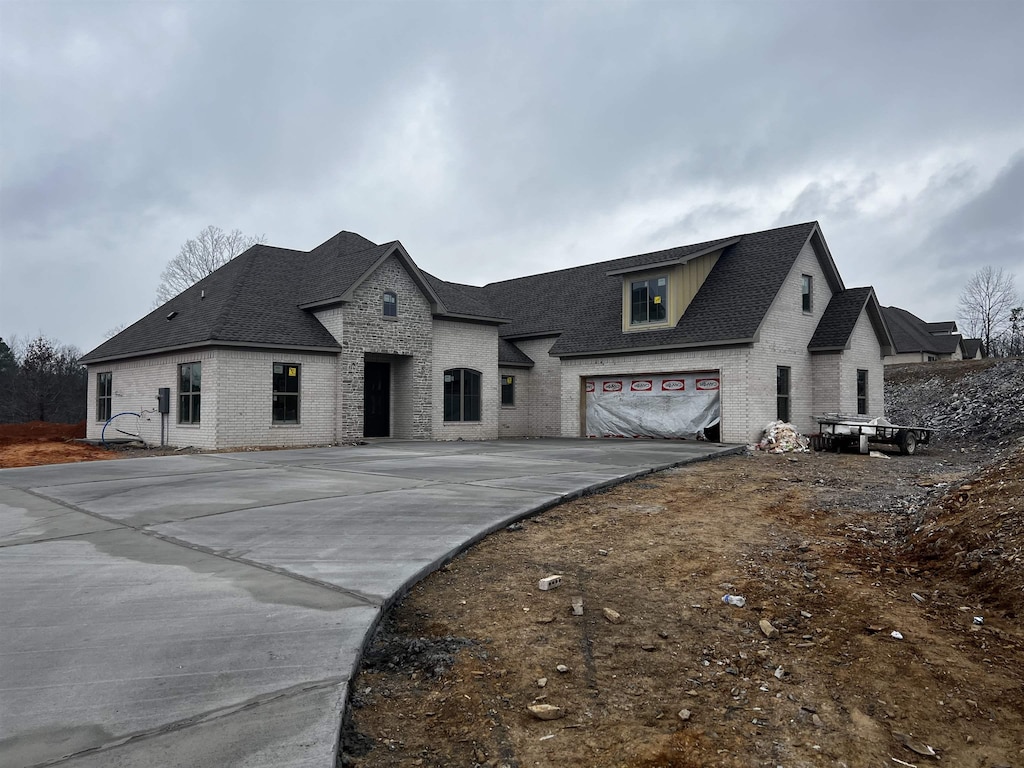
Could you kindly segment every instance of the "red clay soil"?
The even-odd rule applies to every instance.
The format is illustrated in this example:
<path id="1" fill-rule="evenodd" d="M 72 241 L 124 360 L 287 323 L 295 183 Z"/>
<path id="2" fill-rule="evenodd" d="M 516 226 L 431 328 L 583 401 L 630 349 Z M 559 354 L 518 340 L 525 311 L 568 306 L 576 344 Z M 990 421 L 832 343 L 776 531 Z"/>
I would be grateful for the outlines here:
<path id="1" fill-rule="evenodd" d="M 67 463 L 117 458 L 118 454 L 105 449 L 72 441 L 86 436 L 86 421 L 75 424 L 63 424 L 35 421 L 16 424 L 0 424 L 0 468 L 9 468 L 61 463 Z"/>

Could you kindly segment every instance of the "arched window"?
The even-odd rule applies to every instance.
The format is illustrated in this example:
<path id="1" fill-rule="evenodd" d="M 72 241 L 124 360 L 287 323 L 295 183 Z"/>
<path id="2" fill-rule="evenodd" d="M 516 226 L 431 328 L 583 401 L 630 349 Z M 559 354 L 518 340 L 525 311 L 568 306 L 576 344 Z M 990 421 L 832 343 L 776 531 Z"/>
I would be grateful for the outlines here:
<path id="1" fill-rule="evenodd" d="M 383 315 L 386 317 L 397 317 L 397 296 L 395 292 L 391 291 L 386 291 L 383 295 Z"/>
<path id="2" fill-rule="evenodd" d="M 446 370 L 444 374 L 444 421 L 480 421 L 481 403 L 481 373 L 475 370 L 459 368 Z"/>

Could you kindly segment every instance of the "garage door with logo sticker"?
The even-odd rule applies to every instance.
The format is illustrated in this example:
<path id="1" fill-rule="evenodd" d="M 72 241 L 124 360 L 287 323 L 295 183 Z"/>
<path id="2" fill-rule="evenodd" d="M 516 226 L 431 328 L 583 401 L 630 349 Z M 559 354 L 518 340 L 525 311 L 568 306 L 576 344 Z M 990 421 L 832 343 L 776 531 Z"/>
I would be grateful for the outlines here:
<path id="1" fill-rule="evenodd" d="M 618 437 L 703 438 L 705 430 L 720 424 L 720 377 L 717 371 L 706 372 L 652 375 L 646 374 L 587 378 L 584 383 L 586 433 L 588 437 Z"/>

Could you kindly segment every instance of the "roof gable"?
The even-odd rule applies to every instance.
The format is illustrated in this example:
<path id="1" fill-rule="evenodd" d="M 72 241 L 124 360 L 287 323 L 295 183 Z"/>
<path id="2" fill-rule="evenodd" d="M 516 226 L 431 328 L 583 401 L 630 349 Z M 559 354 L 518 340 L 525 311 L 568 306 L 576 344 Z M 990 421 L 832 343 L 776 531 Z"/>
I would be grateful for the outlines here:
<path id="1" fill-rule="evenodd" d="M 560 334 L 550 353 L 563 356 L 590 354 L 670 346 L 694 346 L 751 342 L 804 244 L 817 232 L 817 224 L 813 222 L 759 232 L 489 284 L 482 288 L 485 298 L 513 321 L 499 330 L 503 337 L 514 338 Z M 666 329 L 627 333 L 622 330 L 622 281 L 627 273 L 673 264 L 721 248 L 723 252 L 676 325 Z M 831 282 L 841 286 L 841 281 L 819 234 L 822 265 Z"/>
<path id="2" fill-rule="evenodd" d="M 808 350 L 812 352 L 824 352 L 841 351 L 849 348 L 852 334 L 861 315 L 865 310 L 877 338 L 883 355 L 891 353 L 893 343 L 879 304 L 871 286 L 847 289 L 833 294 L 822 316 L 808 345 Z"/>

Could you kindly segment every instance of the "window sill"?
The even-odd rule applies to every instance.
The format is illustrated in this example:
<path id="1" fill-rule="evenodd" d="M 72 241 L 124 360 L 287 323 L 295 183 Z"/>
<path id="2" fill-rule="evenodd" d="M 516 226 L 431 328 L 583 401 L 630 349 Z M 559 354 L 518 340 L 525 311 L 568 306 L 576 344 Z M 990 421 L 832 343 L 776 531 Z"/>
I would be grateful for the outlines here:
<path id="1" fill-rule="evenodd" d="M 385 315 L 381 317 L 384 321 L 395 322 L 398 320 L 398 316 L 389 316 Z"/>
<path id="2" fill-rule="evenodd" d="M 197 430 L 201 428 L 201 423 L 178 423 L 175 425 L 179 428 L 190 429 L 197 429 Z"/>
<path id="3" fill-rule="evenodd" d="M 637 332 L 651 330 L 659 330 L 673 327 L 672 324 L 666 321 L 666 322 L 643 324 L 632 324 L 627 328 L 625 332 Z"/>
<path id="4" fill-rule="evenodd" d="M 517 406 L 513 404 L 514 405 L 501 405 L 501 409 L 504 410 L 515 410 Z"/>
<path id="5" fill-rule="evenodd" d="M 483 422 L 480 420 L 473 421 L 465 420 L 463 421 L 444 421 L 442 426 L 456 426 L 470 424 L 480 424 Z"/>
<path id="6" fill-rule="evenodd" d="M 271 429 L 288 429 L 301 428 L 303 424 L 295 422 L 291 422 L 287 423 L 272 423 L 270 426 Z"/>

